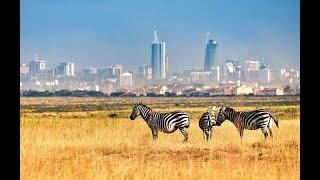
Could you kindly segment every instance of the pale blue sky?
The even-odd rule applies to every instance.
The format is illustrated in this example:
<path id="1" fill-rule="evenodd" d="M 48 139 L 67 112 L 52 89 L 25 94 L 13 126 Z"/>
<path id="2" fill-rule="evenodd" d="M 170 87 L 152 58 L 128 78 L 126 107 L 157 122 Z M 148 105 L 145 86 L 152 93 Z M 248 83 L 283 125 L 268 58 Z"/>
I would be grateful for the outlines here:
<path id="1" fill-rule="evenodd" d="M 65 0 L 46 1 L 36 0 L 21 0 L 21 22 L 20 41 L 21 63 L 25 63 L 31 60 L 35 51 L 39 51 L 41 56 L 46 60 L 48 66 L 51 67 L 60 62 L 72 59 L 76 64 L 76 68 L 80 69 L 91 66 L 100 68 L 108 65 L 120 63 L 125 65 L 135 73 L 137 66 L 150 64 L 151 50 L 151 43 L 153 39 L 153 30 L 157 29 L 159 40 L 166 41 L 169 60 L 169 66 L 170 72 L 177 71 L 181 72 L 186 69 L 202 69 L 204 61 L 204 32 L 211 32 L 209 38 L 213 38 L 220 44 L 217 53 L 217 63 L 221 65 L 226 56 L 231 58 L 235 57 L 242 58 L 264 58 L 264 62 L 275 68 L 285 66 L 298 68 L 300 63 L 300 2 L 296 0 L 169 0 L 158 1 L 148 0 L 93 0 L 87 1 L 79 0 L 75 1 Z"/>

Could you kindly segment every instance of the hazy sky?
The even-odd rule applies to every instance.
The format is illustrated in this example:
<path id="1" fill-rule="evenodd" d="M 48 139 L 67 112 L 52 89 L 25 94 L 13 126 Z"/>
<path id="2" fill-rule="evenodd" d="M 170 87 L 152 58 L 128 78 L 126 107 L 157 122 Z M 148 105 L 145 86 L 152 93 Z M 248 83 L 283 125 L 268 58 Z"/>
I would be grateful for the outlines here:
<path id="1" fill-rule="evenodd" d="M 217 64 L 222 64 L 226 57 L 233 58 L 264 58 L 264 62 L 275 68 L 284 66 L 300 68 L 300 0 L 157 0 L 79 0 L 75 1 L 67 0 L 44 1 L 40 0 L 21 0 L 21 10 L 20 50 L 21 63 L 26 63 L 33 59 L 35 51 L 39 51 L 41 57 L 46 60 L 47 66 L 51 67 L 60 62 L 71 60 L 75 62 L 77 70 L 91 66 L 100 68 L 113 64 L 124 64 L 135 73 L 139 65 L 149 65 L 151 60 L 151 44 L 153 40 L 153 30 L 157 29 L 159 41 L 166 41 L 170 72 L 176 71 L 181 72 L 186 69 L 202 69 L 204 62 L 204 32 L 211 32 L 210 38 L 214 38 L 219 44 L 217 51 Z"/>

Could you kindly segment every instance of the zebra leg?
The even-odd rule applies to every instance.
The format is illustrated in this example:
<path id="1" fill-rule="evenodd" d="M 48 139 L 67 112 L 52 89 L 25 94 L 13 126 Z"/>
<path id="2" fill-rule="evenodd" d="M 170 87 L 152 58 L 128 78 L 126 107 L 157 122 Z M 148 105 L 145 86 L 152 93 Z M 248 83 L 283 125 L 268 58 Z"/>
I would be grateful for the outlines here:
<path id="1" fill-rule="evenodd" d="M 187 142 L 188 140 L 188 132 L 187 128 L 183 127 L 179 128 L 179 129 L 185 138 L 183 142 Z"/>
<path id="2" fill-rule="evenodd" d="M 265 139 L 265 141 L 268 135 L 268 132 L 267 128 L 263 128 L 261 129 L 263 134 L 264 134 Z"/>
<path id="3" fill-rule="evenodd" d="M 206 142 L 206 135 L 205 130 L 201 131 L 203 132 L 203 137 Z"/>
<path id="4" fill-rule="evenodd" d="M 269 132 L 271 137 L 273 138 L 273 134 L 271 128 L 268 128 Z"/>
<path id="5" fill-rule="evenodd" d="M 209 139 L 209 132 L 210 134 L 209 130 L 206 130 L 205 133 L 206 137 L 206 141 L 210 140 Z"/>
<path id="6" fill-rule="evenodd" d="M 158 136 L 158 133 L 156 129 L 151 129 L 152 131 L 153 139 L 154 141 L 157 140 Z"/>
<path id="7" fill-rule="evenodd" d="M 241 140 L 242 143 L 243 132 L 244 134 L 244 129 L 240 129 L 239 132 Z"/>
<path id="8" fill-rule="evenodd" d="M 212 129 L 210 129 L 209 133 L 210 131 L 210 139 L 212 139 Z"/>

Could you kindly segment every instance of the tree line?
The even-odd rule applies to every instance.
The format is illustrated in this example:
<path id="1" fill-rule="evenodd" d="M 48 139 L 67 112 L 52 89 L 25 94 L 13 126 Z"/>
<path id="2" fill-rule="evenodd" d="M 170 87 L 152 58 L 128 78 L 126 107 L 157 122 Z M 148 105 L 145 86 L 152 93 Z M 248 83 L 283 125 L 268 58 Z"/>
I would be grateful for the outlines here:
<path id="1" fill-rule="evenodd" d="M 145 95 L 136 95 L 135 93 L 129 92 L 128 93 L 124 92 L 113 92 L 109 94 L 106 94 L 102 92 L 98 91 L 77 90 L 73 90 L 73 91 L 68 90 L 48 91 L 49 90 L 44 91 L 28 90 L 24 90 L 20 92 L 20 96 L 25 97 L 136 97 L 140 96 L 153 97 L 200 97 L 221 96 L 237 96 L 233 94 L 231 95 L 211 95 L 208 93 L 197 92 L 193 92 L 187 95 L 187 94 L 178 95 L 174 92 L 167 92 L 163 94 L 149 93 Z M 259 95 L 250 94 L 246 95 L 242 95 L 245 96 L 262 96 L 264 95 Z M 267 95 L 270 96 L 276 96 L 274 95 Z M 300 94 L 296 94 L 294 95 L 298 95 Z"/>

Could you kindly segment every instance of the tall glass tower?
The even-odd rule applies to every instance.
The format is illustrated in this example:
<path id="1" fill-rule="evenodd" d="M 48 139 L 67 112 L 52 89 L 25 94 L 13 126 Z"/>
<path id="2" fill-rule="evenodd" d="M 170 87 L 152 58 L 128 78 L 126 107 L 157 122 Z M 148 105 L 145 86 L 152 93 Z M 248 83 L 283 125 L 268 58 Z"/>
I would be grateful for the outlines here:
<path id="1" fill-rule="evenodd" d="M 214 65 L 214 61 L 216 52 L 216 50 L 218 46 L 217 42 L 213 40 L 209 40 L 209 42 L 207 44 L 205 51 L 205 55 L 204 70 L 207 71 L 211 70 L 212 66 Z"/>
<path id="2" fill-rule="evenodd" d="M 164 42 L 159 42 L 157 36 L 156 31 L 154 31 L 154 42 L 153 42 L 151 47 L 152 51 L 151 59 L 152 75 L 152 79 L 155 80 L 162 80 L 166 78 L 167 76 L 168 70 L 168 62 L 166 54 L 166 43 Z"/>

